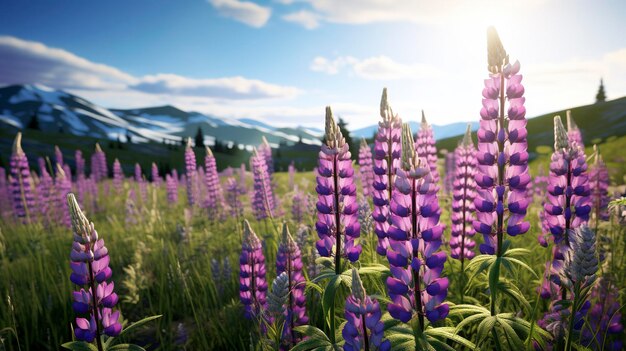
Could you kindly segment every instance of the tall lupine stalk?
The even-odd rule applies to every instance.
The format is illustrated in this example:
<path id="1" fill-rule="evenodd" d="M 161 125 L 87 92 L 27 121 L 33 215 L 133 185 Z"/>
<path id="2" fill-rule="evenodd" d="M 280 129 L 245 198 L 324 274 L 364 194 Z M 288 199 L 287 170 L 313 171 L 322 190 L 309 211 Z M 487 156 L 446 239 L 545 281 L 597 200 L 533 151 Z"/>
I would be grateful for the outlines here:
<path id="1" fill-rule="evenodd" d="M 297 171 L 293 161 L 289 164 L 288 168 L 289 188 L 289 189 L 293 190 L 295 185 L 295 175 Z"/>
<path id="2" fill-rule="evenodd" d="M 97 182 L 104 180 L 108 177 L 108 170 L 106 158 L 106 155 L 97 142 L 95 146 L 95 151 L 91 158 L 91 177 Z"/>
<path id="3" fill-rule="evenodd" d="M 568 135 L 558 115 L 554 118 L 555 150 L 552 155 L 550 167 L 550 182 L 546 202 L 544 206 L 546 222 L 553 236 L 554 244 L 552 270 L 559 271 L 564 258 L 564 253 L 570 246 L 568 233 L 572 230 L 580 227 L 588 222 L 591 208 L 589 181 L 587 174 L 587 166 L 583 150 L 576 142 L 568 141 Z M 553 274 L 552 278 L 560 285 L 558 274 Z M 566 289 L 562 289 L 562 299 L 566 298 Z"/>
<path id="4" fill-rule="evenodd" d="M 72 185 L 70 175 L 69 177 L 57 162 L 57 176 L 55 180 L 55 189 L 58 201 L 56 203 L 57 214 L 61 216 L 62 223 L 69 228 L 72 226 L 70 208 L 68 204 L 67 197 L 70 193 L 72 189 Z"/>
<path id="5" fill-rule="evenodd" d="M 12 209 L 12 200 L 11 195 L 10 188 L 7 183 L 7 179 L 6 170 L 2 167 L 0 167 L 0 197 L 5 198 L 7 201 L 0 201 L 0 217 L 8 216 Z"/>
<path id="6" fill-rule="evenodd" d="M 194 190 L 196 174 L 196 159 L 195 154 L 193 150 L 191 142 L 191 138 L 188 137 L 184 155 L 185 160 L 186 180 L 186 188 L 188 203 L 189 206 L 192 207 L 196 204 L 197 199 L 195 197 Z"/>
<path id="7" fill-rule="evenodd" d="M 278 276 L 286 272 L 288 279 L 288 294 L 284 308 L 284 312 L 285 322 L 281 339 L 281 350 L 288 350 L 301 339 L 295 334 L 294 327 L 307 324 L 308 320 L 306 313 L 306 304 L 305 293 L 306 282 L 302 271 L 303 265 L 300 249 L 290 234 L 286 222 L 282 230 L 282 239 L 279 245 L 276 260 L 276 272 Z"/>
<path id="8" fill-rule="evenodd" d="M 117 158 L 114 160 L 113 167 L 113 184 L 116 192 L 117 191 L 121 191 L 122 189 L 122 185 L 124 177 L 124 175 L 119 161 Z"/>
<path id="9" fill-rule="evenodd" d="M 13 207 L 13 212 L 16 217 L 20 218 L 24 221 L 29 222 L 34 214 L 35 201 L 35 197 L 31 188 L 32 184 L 32 179 L 30 173 L 28 161 L 27 157 L 21 146 L 21 132 L 18 132 L 14 142 L 12 154 L 10 158 L 10 186 L 11 200 Z"/>
<path id="10" fill-rule="evenodd" d="M 235 218 L 239 224 L 240 219 L 243 215 L 243 211 L 244 211 L 242 202 L 240 198 L 241 194 L 241 190 L 237 181 L 233 177 L 229 177 L 226 181 L 226 200 L 228 203 L 230 211 L 230 216 Z"/>
<path id="11" fill-rule="evenodd" d="M 572 142 L 576 142 L 580 148 L 584 149 L 585 148 L 582 137 L 582 134 L 571 115 L 571 111 L 567 109 L 566 113 L 567 127 L 567 133 L 568 139 Z"/>
<path id="12" fill-rule="evenodd" d="M 462 142 L 456 149 L 454 153 L 455 164 L 453 176 L 453 197 L 451 219 L 452 223 L 450 244 L 451 252 L 451 257 L 461 261 L 461 272 L 464 272 L 464 267 L 465 259 L 471 260 L 476 254 L 473 250 L 475 246 L 475 242 L 472 238 L 475 233 L 473 226 L 473 222 L 475 219 L 475 209 L 474 200 L 476 196 L 476 182 L 474 178 L 476 171 L 476 150 L 473 143 L 471 133 L 471 127 L 469 124 L 466 133 Z"/>
<path id="13" fill-rule="evenodd" d="M 167 198 L 170 205 L 176 205 L 178 202 L 178 180 L 174 178 L 174 176 L 168 174 L 167 176 L 166 174 L 166 186 Z"/>
<path id="14" fill-rule="evenodd" d="M 346 300 L 345 309 L 345 313 L 346 323 L 342 331 L 345 342 L 344 347 L 345 351 L 373 350 L 384 351 L 391 349 L 391 344 L 389 340 L 384 340 L 384 326 L 381 320 L 382 313 L 378 301 L 368 296 L 357 271 L 354 267 L 352 270 L 352 286 L 351 293 Z"/>
<path id="15" fill-rule="evenodd" d="M 308 215 L 307 211 L 309 206 L 308 201 L 309 200 L 306 194 L 301 190 L 296 187 L 294 190 L 294 194 L 292 200 L 292 204 L 291 208 L 292 218 L 295 223 L 302 223 L 307 216 Z"/>
<path id="16" fill-rule="evenodd" d="M 243 163 L 240 165 L 239 172 L 239 185 L 242 192 L 242 194 L 246 194 L 247 192 L 246 171 L 246 167 L 245 163 Z"/>
<path id="17" fill-rule="evenodd" d="M 455 176 L 456 170 L 456 162 L 457 164 L 456 152 L 447 152 L 445 155 L 444 169 L 443 190 L 445 194 L 452 194 L 454 187 Z M 441 151 L 446 151 L 445 149 Z"/>
<path id="18" fill-rule="evenodd" d="M 420 128 L 416 135 L 415 145 L 417 154 L 426 160 L 430 169 L 434 184 L 438 186 L 439 180 L 439 173 L 437 167 L 437 149 L 435 143 L 434 133 L 431 125 L 427 122 L 423 109 L 422 112 L 422 116 Z"/>
<path id="19" fill-rule="evenodd" d="M 274 197 L 268 171 L 268 167 L 265 156 L 255 149 L 251 160 L 251 166 L 254 180 L 252 206 L 253 211 L 257 220 L 262 220 L 266 218 L 273 218 L 274 201 Z"/>
<path id="20" fill-rule="evenodd" d="M 86 189 L 85 160 L 81 150 L 75 150 L 76 176 L 76 189 L 78 200 L 80 204 L 84 204 L 84 200 Z"/>
<path id="21" fill-rule="evenodd" d="M 427 161 L 418 157 L 409 125 L 405 123 L 402 129 L 402 163 L 396 174 L 391 205 L 391 226 L 388 233 L 389 245 L 387 256 L 390 266 L 391 276 L 387 278 L 387 285 L 391 303 L 387 306 L 391 316 L 405 323 L 417 319 L 419 331 L 424 331 L 426 327 L 424 315 L 432 324 L 448 316 L 449 307 L 444 301 L 447 295 L 448 278 L 440 277 L 446 258 L 446 253 L 440 250 L 443 228 L 439 222 L 440 209 L 438 205 L 437 187 Z"/>
<path id="22" fill-rule="evenodd" d="M 392 110 L 387 101 L 387 91 L 385 87 L 382 94 L 380 108 L 380 114 L 383 120 L 379 122 L 378 130 L 375 139 L 373 173 L 374 171 L 373 188 L 373 200 L 374 208 L 372 216 L 375 222 L 375 232 L 378 238 L 377 253 L 385 257 L 388 244 L 387 234 L 389 229 L 389 223 L 390 211 L 389 207 L 396 171 L 400 165 L 401 149 L 401 136 L 402 120 L 396 115 L 394 115 Z"/>
<path id="23" fill-rule="evenodd" d="M 345 257 L 352 262 L 357 261 L 362 250 L 360 245 L 355 245 L 354 240 L 360 236 L 360 225 L 358 221 L 358 205 L 356 199 L 356 186 L 354 180 L 354 172 L 349 147 L 334 119 L 330 107 L 326 107 L 325 136 L 325 141 L 319 153 L 319 158 L 316 190 L 318 195 L 317 207 L 318 211 L 318 220 L 316 224 L 316 229 L 320 239 L 315 243 L 321 257 L 331 257 L 334 253 L 335 259 L 335 272 L 338 276 L 341 272 L 341 256 Z"/>
<path id="24" fill-rule="evenodd" d="M 64 164 L 63 156 L 62 152 L 58 146 L 56 144 L 54 148 L 55 160 L 56 164 L 60 165 L 61 168 L 63 168 Z"/>
<path id="25" fill-rule="evenodd" d="M 113 337 L 119 335 L 122 329 L 122 325 L 119 321 L 120 311 L 111 311 L 118 301 L 118 297 L 114 292 L 114 282 L 106 282 L 112 276 L 112 271 L 109 266 L 109 259 L 108 252 L 103 239 L 99 239 L 93 223 L 88 220 L 81 210 L 73 194 L 67 194 L 67 200 L 70 211 L 74 240 L 70 257 L 70 265 L 72 272 L 70 279 L 79 289 L 73 293 L 74 300 L 73 309 L 77 313 L 75 335 L 78 340 L 92 343 L 95 339 L 98 350 L 104 350 L 101 338 L 103 334 Z"/>
<path id="26" fill-rule="evenodd" d="M 41 169 L 41 174 L 40 181 L 37 186 L 38 198 L 38 202 L 39 212 L 43 221 L 48 225 L 53 217 L 54 218 L 55 210 L 57 209 L 56 204 L 56 195 L 53 178 L 50 175 L 46 168 Z"/>
<path id="27" fill-rule="evenodd" d="M 137 163 L 135 163 L 134 174 L 135 181 L 138 185 L 142 203 L 146 204 L 145 203 L 147 200 L 147 186 L 146 181 L 143 176 L 141 166 Z"/>
<path id="28" fill-rule="evenodd" d="M 156 163 L 153 162 L 151 166 L 151 171 L 152 181 L 154 185 L 154 186 L 159 187 L 161 183 L 162 180 L 159 174 L 159 171 L 157 166 Z"/>
<path id="29" fill-rule="evenodd" d="M 609 221 L 609 216 L 608 205 L 610 201 L 610 197 L 608 191 L 610 181 L 608 169 L 602 158 L 596 145 L 594 145 L 594 162 L 591 166 L 589 172 L 589 181 L 591 188 L 591 195 L 593 210 L 595 230 L 597 233 L 599 221 Z"/>
<path id="30" fill-rule="evenodd" d="M 220 209 L 224 209 L 226 205 L 223 194 L 217 169 L 216 160 L 208 145 L 206 148 L 205 165 L 205 181 L 207 194 L 206 195 L 206 205 L 209 212 L 209 219 L 217 219 L 218 214 L 220 213 Z"/>
<path id="31" fill-rule="evenodd" d="M 374 179 L 373 164 L 372 153 L 370 148 L 365 139 L 361 139 L 361 144 L 359 150 L 359 156 L 358 160 L 359 164 L 359 171 L 362 189 L 363 189 L 363 196 L 368 197 L 373 191 L 373 185 Z"/>
<path id="32" fill-rule="evenodd" d="M 529 202 L 526 198 L 526 187 L 530 180 L 528 172 L 528 155 L 527 150 L 524 88 L 521 83 L 522 76 L 518 74 L 520 66 L 519 61 L 512 65 L 495 29 L 490 27 L 487 34 L 488 44 L 488 68 L 490 72 L 490 78 L 486 80 L 483 92 L 480 127 L 478 131 L 478 149 L 477 156 L 478 166 L 475 178 L 478 188 L 475 204 L 477 212 L 477 219 L 473 224 L 475 230 L 483 235 L 484 243 L 480 245 L 480 253 L 497 256 L 490 269 L 496 278 L 491 281 L 498 284 L 500 277 L 500 262 L 503 255 L 504 233 L 514 236 L 526 233 L 531 225 L 524 220 Z M 490 312 L 492 317 L 497 314 L 497 285 L 490 286 Z"/>
<path id="33" fill-rule="evenodd" d="M 245 308 L 245 317 L 249 319 L 260 319 L 267 308 L 267 287 L 265 261 L 261 242 L 250 226 L 248 221 L 244 219 L 244 224 L 242 250 L 240 257 L 240 272 L 239 276 L 240 288 L 240 299 Z"/>
<path id="34" fill-rule="evenodd" d="M 272 155 L 272 150 L 270 145 L 265 136 L 263 136 L 261 145 L 258 148 L 258 152 L 262 155 L 266 162 L 270 179 L 271 181 L 274 171 L 274 163 Z"/>

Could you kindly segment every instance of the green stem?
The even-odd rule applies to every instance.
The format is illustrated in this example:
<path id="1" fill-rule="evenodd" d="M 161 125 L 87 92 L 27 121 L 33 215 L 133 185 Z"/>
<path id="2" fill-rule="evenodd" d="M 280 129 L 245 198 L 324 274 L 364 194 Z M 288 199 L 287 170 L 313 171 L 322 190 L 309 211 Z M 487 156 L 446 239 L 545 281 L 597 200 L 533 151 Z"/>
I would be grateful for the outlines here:
<path id="1" fill-rule="evenodd" d="M 573 336 L 574 324 L 577 307 L 579 303 L 580 288 L 580 284 L 576 283 L 574 287 L 574 298 L 572 306 L 572 310 L 570 316 L 569 324 L 566 342 L 564 351 L 567 351 L 571 349 L 571 347 Z"/>
<path id="2" fill-rule="evenodd" d="M 334 344 L 336 343 L 335 330 L 335 304 L 334 297 L 333 295 L 333 300 L 330 309 L 330 338 L 332 343 Z"/>

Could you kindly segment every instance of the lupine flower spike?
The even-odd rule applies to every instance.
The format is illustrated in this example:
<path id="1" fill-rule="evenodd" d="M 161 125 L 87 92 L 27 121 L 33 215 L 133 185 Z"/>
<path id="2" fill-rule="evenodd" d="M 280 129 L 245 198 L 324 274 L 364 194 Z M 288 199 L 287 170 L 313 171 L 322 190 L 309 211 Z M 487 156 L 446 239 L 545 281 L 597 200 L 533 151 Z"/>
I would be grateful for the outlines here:
<path id="1" fill-rule="evenodd" d="M 567 109 L 566 113 L 567 129 L 567 133 L 568 139 L 572 142 L 576 142 L 580 148 L 581 147 L 584 151 L 584 145 L 583 143 L 582 134 L 571 115 L 571 111 Z"/>
<path id="2" fill-rule="evenodd" d="M 435 144 L 434 131 L 427 121 L 423 109 L 422 111 L 422 117 L 420 129 L 417 133 L 415 143 L 417 153 L 422 158 L 426 159 L 435 185 L 439 184 L 439 173 L 437 167 L 437 150 Z"/>
<path id="3" fill-rule="evenodd" d="M 267 218 L 273 218 L 274 215 L 273 210 L 275 208 L 274 201 L 274 197 L 272 189 L 270 177 L 268 171 L 268 166 L 264 155 L 255 149 L 251 160 L 251 167 L 253 172 L 254 186 L 253 185 L 254 191 L 252 202 L 253 211 L 257 220 L 261 220 Z"/>
<path id="4" fill-rule="evenodd" d="M 355 239 L 360 236 L 360 225 L 358 221 L 358 205 L 356 199 L 356 187 L 354 181 L 354 172 L 349 147 L 334 119 L 330 107 L 326 107 L 325 142 L 322 146 L 319 155 L 317 182 L 316 190 L 318 195 L 317 207 L 318 211 L 318 220 L 316 224 L 316 229 L 320 239 L 315 243 L 320 256 L 327 257 L 335 256 L 335 270 L 338 275 L 341 271 L 341 256 L 347 257 L 349 261 L 353 262 L 357 261 L 362 250 L 360 245 L 355 243 Z"/>
<path id="5" fill-rule="evenodd" d="M 224 200 L 224 196 L 222 190 L 217 169 L 216 160 L 210 148 L 207 145 L 206 149 L 205 164 L 205 182 L 207 194 L 206 195 L 206 206 L 209 212 L 209 219 L 217 219 L 220 209 L 224 209 L 226 205 Z"/>
<path id="6" fill-rule="evenodd" d="M 361 184 L 363 191 L 363 195 L 366 197 L 370 196 L 373 190 L 374 173 L 373 172 L 373 162 L 371 150 L 365 139 L 362 139 L 361 144 L 359 150 L 359 169 Z"/>
<path id="7" fill-rule="evenodd" d="M 373 187 L 373 200 L 374 208 L 372 216 L 375 222 L 375 232 L 378 238 L 377 253 L 382 256 L 385 256 L 388 245 L 387 233 L 389 229 L 389 220 L 390 214 L 389 205 L 392 193 L 396 170 L 400 166 L 401 148 L 401 133 L 402 123 L 400 118 L 394 114 L 387 100 L 387 89 L 383 90 L 380 107 L 380 114 L 383 120 L 379 122 L 378 130 L 375 138 L 374 155 L 374 163 L 373 170 L 374 174 Z"/>
<path id="8" fill-rule="evenodd" d="M 123 172 L 119 161 L 117 158 L 114 160 L 113 167 L 113 184 L 116 191 L 121 191 L 122 189 L 123 178 L 124 178 Z"/>
<path id="9" fill-rule="evenodd" d="M 71 229 L 71 216 L 70 209 L 68 205 L 67 196 L 71 192 L 72 188 L 71 180 L 69 176 L 67 176 L 61 166 L 57 162 L 57 177 L 55 181 L 55 186 L 57 193 L 58 199 L 56 208 L 58 212 L 58 214 L 62 215 L 62 223 Z"/>
<path id="10" fill-rule="evenodd" d="M 450 245 L 452 258 L 461 260 L 462 268 L 465 259 L 471 260 L 475 255 L 474 249 L 475 243 L 472 237 L 476 234 L 472 224 L 475 219 L 475 212 L 474 201 L 476 194 L 476 183 L 474 179 L 476 171 L 476 151 L 472 141 L 470 125 L 468 125 L 464 139 L 454 152 L 456 163 L 453 186 L 453 198 L 451 219 L 452 223 Z"/>
<path id="11" fill-rule="evenodd" d="M 527 133 L 526 129 L 524 88 L 521 83 L 522 75 L 518 74 L 520 67 L 519 61 L 511 65 L 495 29 L 491 26 L 488 31 L 488 55 L 490 78 L 486 80 L 483 92 L 480 127 L 478 131 L 477 173 L 475 178 L 478 188 L 476 200 L 477 220 L 473 222 L 475 230 L 483 235 L 484 243 L 480 245 L 481 253 L 501 256 L 505 233 L 514 236 L 526 233 L 530 227 L 530 223 L 524 220 L 529 202 L 526 196 L 526 187 L 530 180 L 528 170 Z M 508 111 L 500 108 L 505 106 L 508 101 Z M 505 216 L 505 209 L 508 209 L 508 220 Z"/>
<path id="12" fill-rule="evenodd" d="M 28 161 L 27 157 L 21 146 L 22 133 L 18 132 L 14 141 L 13 150 L 10 160 L 10 184 L 11 202 L 13 206 L 13 212 L 16 217 L 20 218 L 24 221 L 30 221 L 33 214 L 34 216 L 35 197 L 31 188 L 33 182 L 31 178 Z"/>
<path id="13" fill-rule="evenodd" d="M 591 190 L 591 194 L 596 231 L 598 226 L 599 221 L 608 221 L 609 217 L 608 206 L 610 198 L 608 191 L 610 181 L 608 169 L 599 152 L 597 145 L 594 145 L 594 162 L 591 166 L 589 175 Z"/>
<path id="14" fill-rule="evenodd" d="M 240 272 L 239 276 L 240 288 L 240 299 L 245 309 L 245 317 L 249 319 L 260 318 L 263 311 L 267 310 L 267 291 L 268 287 L 266 279 L 265 256 L 264 258 L 261 242 L 250 226 L 248 221 L 244 219 L 244 229 L 243 234 L 242 251 L 240 257 Z"/>
<path id="15" fill-rule="evenodd" d="M 387 285 L 391 303 L 387 306 L 391 316 L 406 323 L 417 316 L 421 330 L 425 330 L 424 315 L 432 323 L 445 318 L 449 311 L 448 305 L 443 302 L 447 295 L 448 279 L 440 277 L 446 258 L 446 253 L 440 250 L 443 229 L 439 222 L 439 210 L 436 188 L 429 166 L 425 159 L 418 158 L 409 125 L 405 123 L 402 130 L 402 166 L 397 171 L 391 207 L 391 226 L 388 233 L 389 245 L 387 256 L 390 266 L 391 276 L 387 278 Z"/>
<path id="16" fill-rule="evenodd" d="M 277 275 L 286 274 L 288 282 L 287 288 L 288 294 L 284 307 L 285 324 L 283 329 L 281 349 L 288 350 L 299 341 L 299 337 L 295 334 L 294 327 L 307 324 L 305 292 L 306 282 L 302 271 L 303 265 L 300 249 L 290 234 L 288 229 L 287 224 L 283 224 L 282 235 L 282 239 L 279 246 L 276 261 L 276 271 Z"/>
<path id="17" fill-rule="evenodd" d="M 381 311 L 378 301 L 368 296 L 362 283 L 357 270 L 353 267 L 352 272 L 352 290 L 351 295 L 347 298 L 345 306 L 345 313 L 346 323 L 342 331 L 345 342 L 343 349 L 346 351 L 373 350 L 385 351 L 391 349 L 391 344 L 389 340 L 385 340 L 383 332 L 384 326 L 381 320 Z"/>
<path id="18" fill-rule="evenodd" d="M 74 300 L 73 309 L 80 316 L 76 318 L 75 336 L 78 340 L 88 342 L 96 341 L 99 350 L 102 350 L 101 335 L 118 336 L 123 327 L 119 321 L 120 311 L 113 312 L 112 308 L 118 303 L 118 297 L 114 291 L 114 282 L 106 282 L 112 276 L 112 271 L 109 266 L 109 259 L 108 252 L 103 239 L 99 239 L 93 223 L 89 222 L 79 207 L 74 195 L 70 193 L 66 197 L 70 209 L 74 241 L 70 256 L 72 273 L 69 279 L 81 289 L 73 293 Z"/>
<path id="19" fill-rule="evenodd" d="M 188 205 L 191 207 L 195 205 L 197 200 L 194 195 L 196 195 L 194 190 L 196 177 L 196 161 L 195 154 L 193 150 L 191 142 L 191 138 L 188 137 L 185 152 L 185 159 L 186 181 L 186 188 L 188 201 Z"/>
<path id="20" fill-rule="evenodd" d="M 108 171 L 106 159 L 106 155 L 97 142 L 95 146 L 95 151 L 91 158 L 91 175 L 93 179 L 97 182 L 104 180 L 108 177 Z"/>

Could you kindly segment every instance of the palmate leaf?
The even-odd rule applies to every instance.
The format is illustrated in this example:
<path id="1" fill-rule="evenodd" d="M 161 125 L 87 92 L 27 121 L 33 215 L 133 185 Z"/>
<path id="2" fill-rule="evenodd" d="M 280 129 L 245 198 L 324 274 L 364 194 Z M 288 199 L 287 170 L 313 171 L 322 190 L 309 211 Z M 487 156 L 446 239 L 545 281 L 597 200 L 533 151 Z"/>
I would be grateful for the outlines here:
<path id="1" fill-rule="evenodd" d="M 465 269 L 466 272 L 474 271 L 467 282 L 468 288 L 477 276 L 489 268 L 495 261 L 496 257 L 492 255 L 479 255 L 471 260 Z"/>
<path id="2" fill-rule="evenodd" d="M 532 268 L 522 261 L 516 258 L 510 257 L 503 257 L 503 262 L 512 263 L 516 264 L 518 266 L 523 268 L 527 271 L 531 273 L 535 278 L 538 278 L 538 276 L 534 270 Z"/>
<path id="3" fill-rule="evenodd" d="M 510 350 L 524 350 L 524 344 L 522 340 L 515 331 L 509 323 L 510 321 L 505 319 L 501 319 L 497 316 L 495 317 L 499 327 L 502 329 L 505 340 L 506 340 Z"/>
<path id="4" fill-rule="evenodd" d="M 456 328 L 452 327 L 441 327 L 437 328 L 428 328 L 424 333 L 429 337 L 437 337 L 450 340 L 462 345 L 471 349 L 476 349 L 476 345 L 470 341 L 456 334 Z"/>
<path id="5" fill-rule="evenodd" d="M 91 343 L 87 343 L 83 341 L 71 341 L 73 342 L 68 342 L 61 345 L 63 347 L 70 350 L 77 351 L 98 351 L 97 347 Z"/>
<path id="6" fill-rule="evenodd" d="M 324 350 L 341 350 L 340 346 L 332 343 L 325 333 L 321 330 L 313 326 L 307 325 L 299 326 L 294 328 L 295 331 L 309 337 L 296 345 L 290 350 L 295 351 Z"/>
<path id="7" fill-rule="evenodd" d="M 499 291 L 513 300 L 516 305 L 524 307 L 529 314 L 531 310 L 530 304 L 519 289 L 514 285 L 505 280 L 500 280 L 497 285 Z"/>
<path id="8" fill-rule="evenodd" d="M 481 345 L 490 337 L 492 329 L 494 328 L 496 321 L 495 316 L 487 316 L 479 325 L 477 331 L 478 345 Z"/>

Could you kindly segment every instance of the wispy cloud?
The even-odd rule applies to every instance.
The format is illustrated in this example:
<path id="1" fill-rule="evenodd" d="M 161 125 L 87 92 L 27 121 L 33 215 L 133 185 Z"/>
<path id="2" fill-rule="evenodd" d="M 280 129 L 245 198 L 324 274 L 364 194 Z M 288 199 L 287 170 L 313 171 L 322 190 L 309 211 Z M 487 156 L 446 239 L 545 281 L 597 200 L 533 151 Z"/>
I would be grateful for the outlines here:
<path id="1" fill-rule="evenodd" d="M 285 21 L 296 23 L 302 26 L 307 29 L 316 29 L 319 25 L 319 15 L 313 12 L 305 10 L 294 12 L 287 14 L 282 17 Z"/>
<path id="2" fill-rule="evenodd" d="M 263 27 L 268 21 L 271 16 L 271 8 L 258 5 L 252 2 L 235 0 L 207 0 L 222 16 L 232 18 L 235 20 L 256 28 Z"/>
<path id="3" fill-rule="evenodd" d="M 419 63 L 406 64 L 395 61 L 389 57 L 385 56 L 378 56 L 360 59 L 350 56 L 341 56 L 331 60 L 321 56 L 314 58 L 310 66 L 311 70 L 328 74 L 333 75 L 338 73 L 346 67 L 355 75 L 362 78 L 374 80 L 387 80 L 418 79 L 429 78 L 441 74 L 440 70 L 431 66 Z"/>
<path id="4" fill-rule="evenodd" d="M 18 84 L 37 83 L 60 89 L 113 91 L 122 94 L 130 90 L 134 90 L 154 95 L 197 96 L 209 99 L 234 100 L 251 100 L 291 98 L 299 94 L 300 90 L 294 87 L 279 85 L 239 76 L 215 78 L 194 78 L 171 74 L 158 74 L 136 77 L 111 66 L 93 62 L 62 49 L 52 48 L 40 43 L 7 36 L 0 36 L 0 84 Z"/>

